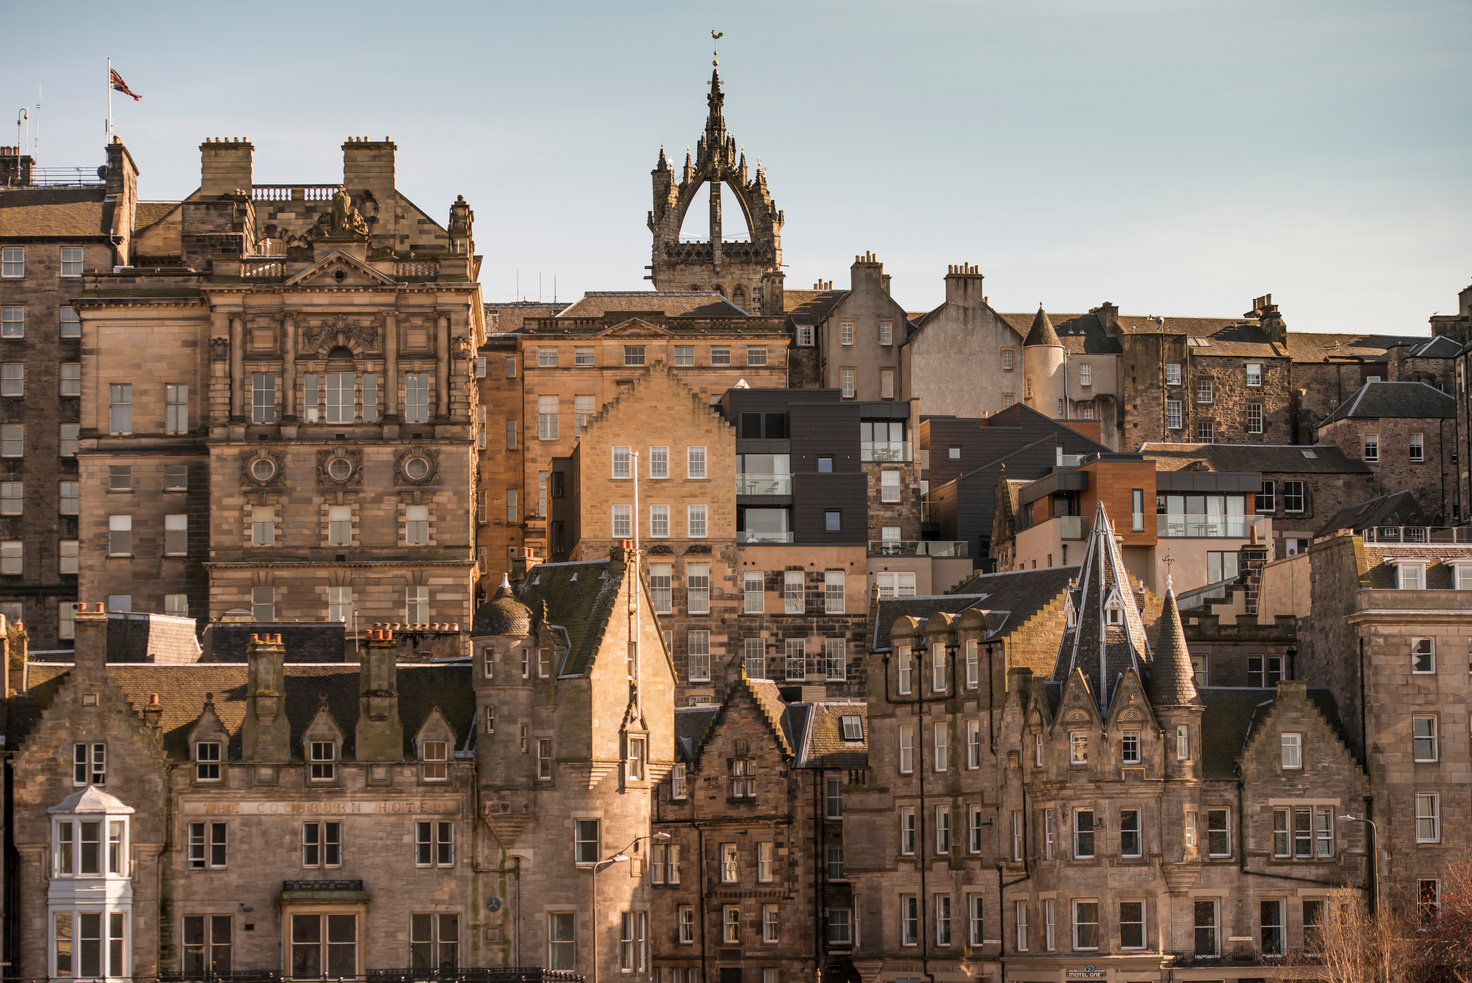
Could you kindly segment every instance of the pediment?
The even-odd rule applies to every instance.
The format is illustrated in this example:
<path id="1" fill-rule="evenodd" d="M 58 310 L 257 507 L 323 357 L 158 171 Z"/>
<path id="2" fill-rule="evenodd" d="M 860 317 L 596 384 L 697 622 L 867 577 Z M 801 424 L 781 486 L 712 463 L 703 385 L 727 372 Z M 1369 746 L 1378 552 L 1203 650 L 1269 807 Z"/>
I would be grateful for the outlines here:
<path id="1" fill-rule="evenodd" d="M 382 286 L 396 286 L 396 281 L 343 250 L 336 250 L 284 281 L 286 286 L 372 287 Z"/>
<path id="2" fill-rule="evenodd" d="M 639 318 L 632 318 L 605 329 L 598 334 L 602 337 L 667 337 L 675 335 L 672 331 Z"/>

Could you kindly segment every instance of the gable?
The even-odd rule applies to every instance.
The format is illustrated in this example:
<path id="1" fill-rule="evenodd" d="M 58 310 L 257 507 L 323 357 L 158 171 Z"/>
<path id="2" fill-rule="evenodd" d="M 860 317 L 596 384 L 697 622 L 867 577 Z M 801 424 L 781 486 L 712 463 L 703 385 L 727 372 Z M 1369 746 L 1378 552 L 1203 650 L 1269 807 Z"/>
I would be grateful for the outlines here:
<path id="1" fill-rule="evenodd" d="M 347 288 L 356 287 L 396 286 L 396 281 L 343 250 L 337 250 L 284 281 L 286 286 Z"/>
<path id="2" fill-rule="evenodd" d="M 639 318 L 631 318 L 598 332 L 599 337 L 615 338 L 626 337 L 630 338 L 645 337 L 669 337 L 675 335 L 672 331 Z"/>

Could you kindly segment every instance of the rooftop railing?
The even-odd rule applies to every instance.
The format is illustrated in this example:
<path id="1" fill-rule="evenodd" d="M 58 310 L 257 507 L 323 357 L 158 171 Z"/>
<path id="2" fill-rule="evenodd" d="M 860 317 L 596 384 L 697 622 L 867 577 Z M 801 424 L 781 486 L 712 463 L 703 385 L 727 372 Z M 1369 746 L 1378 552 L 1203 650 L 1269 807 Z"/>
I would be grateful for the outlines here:
<path id="1" fill-rule="evenodd" d="M 1459 544 L 1472 543 L 1472 526 L 1444 527 L 1416 526 L 1400 526 L 1379 526 L 1366 528 L 1361 534 L 1366 544 Z"/>

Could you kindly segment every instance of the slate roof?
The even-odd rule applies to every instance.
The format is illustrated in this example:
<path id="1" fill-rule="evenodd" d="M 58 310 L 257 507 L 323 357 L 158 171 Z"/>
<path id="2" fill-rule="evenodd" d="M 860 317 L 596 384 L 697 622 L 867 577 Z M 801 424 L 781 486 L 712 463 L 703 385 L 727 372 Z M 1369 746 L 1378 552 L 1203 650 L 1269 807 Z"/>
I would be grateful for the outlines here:
<path id="1" fill-rule="evenodd" d="M 1247 445 L 1225 444 L 1147 443 L 1142 445 L 1140 452 L 1145 458 L 1155 462 L 1159 471 L 1177 471 L 1192 467 L 1212 472 L 1311 473 L 1337 474 L 1350 473 L 1371 474 L 1373 470 L 1362 461 L 1351 457 L 1338 447 L 1331 445 Z"/>
<path id="2" fill-rule="evenodd" d="M 1228 687 L 1205 687 L 1199 692 L 1205 708 L 1202 721 L 1203 775 L 1207 779 L 1230 780 L 1237 778 L 1237 762 L 1255 727 L 1264 719 L 1276 696 L 1275 688 Z M 1332 694 L 1326 687 L 1308 687 L 1307 696 L 1337 736 L 1345 740 L 1344 726 Z"/>
<path id="3" fill-rule="evenodd" d="M 1031 323 L 1027 334 L 1023 343 L 1024 347 L 1039 346 L 1054 346 L 1061 347 L 1061 343 L 1048 316 L 1041 304 Z"/>
<path id="4" fill-rule="evenodd" d="M 784 309 L 797 324 L 817 324 L 827 317 L 837 305 L 850 292 L 846 290 L 790 290 L 784 292 Z"/>
<path id="5" fill-rule="evenodd" d="M 202 637 L 203 649 L 200 661 L 242 663 L 247 662 L 247 649 L 253 634 L 267 632 L 280 635 L 289 660 L 298 663 L 338 663 L 346 661 L 346 625 L 340 622 L 299 623 L 293 622 L 252 622 L 212 622 L 205 627 Z"/>
<path id="6" fill-rule="evenodd" d="M 867 765 L 867 704 L 861 701 L 847 702 L 825 702 L 796 703 L 789 707 L 789 717 L 798 748 L 798 766 L 810 768 L 861 768 Z M 863 737 L 859 740 L 851 741 L 843 739 L 842 720 L 844 716 L 860 716 Z"/>
<path id="7" fill-rule="evenodd" d="M 590 669 L 602 640 L 617 596 L 625 578 L 621 572 L 614 573 L 611 559 L 566 563 L 542 563 L 533 568 L 516 590 L 517 598 L 529 608 L 540 625 L 545 605 L 545 623 L 563 630 L 567 639 L 568 651 L 559 675 L 583 675 Z"/>
<path id="8" fill-rule="evenodd" d="M 1317 426 L 1323 427 L 1342 419 L 1426 418 L 1454 418 L 1457 399 L 1424 382 L 1382 382 L 1366 382 Z"/>
<path id="9" fill-rule="evenodd" d="M 555 316 L 563 318 L 580 317 L 597 317 L 612 313 L 657 312 L 669 316 L 732 317 L 749 316 L 747 312 L 735 305 L 718 293 L 705 291 L 595 291 L 585 293 Z"/>
<path id="10" fill-rule="evenodd" d="M 1377 589 L 1397 589 L 1395 564 L 1387 561 L 1406 558 L 1421 558 L 1428 561 L 1425 573 L 1425 588 L 1431 590 L 1456 590 L 1456 576 L 1454 566 L 1441 561 L 1472 562 L 1472 549 L 1466 544 L 1364 544 L 1364 552 L 1368 568 L 1361 580 L 1361 585 Z"/>
<path id="11" fill-rule="evenodd" d="M 1294 363 L 1308 363 L 1342 361 L 1364 361 L 1379 362 L 1387 360 L 1389 348 L 1415 340 L 1406 336 L 1303 332 L 1289 332 L 1287 339 L 1287 347 Z"/>
<path id="12" fill-rule="evenodd" d="M 531 634 L 532 622 L 532 612 L 526 605 L 516 600 L 512 593 L 507 577 L 504 573 L 502 583 L 493 598 L 480 606 L 475 613 L 471 633 L 475 636 L 526 637 Z"/>
<path id="13" fill-rule="evenodd" d="M 108 674 L 139 713 L 157 692 L 162 710 L 160 725 L 165 753 L 174 760 L 189 760 L 188 734 L 203 711 L 207 694 L 212 694 L 216 713 L 230 736 L 230 759 L 241 759 L 240 729 L 246 712 L 247 665 L 234 663 L 180 665 L 108 665 Z M 475 703 L 469 660 L 426 664 L 401 664 L 398 668 L 399 709 L 404 733 L 406 757 L 414 758 L 413 738 L 436 705 L 457 735 L 457 746 L 471 734 Z M 285 710 L 293 735 L 293 758 L 301 760 L 300 734 L 310 725 L 324 699 L 344 738 L 344 758 L 353 758 L 360 689 L 359 664 L 308 665 L 286 664 Z M 11 717 L 8 745 L 21 741 L 70 674 L 71 664 L 32 663 L 29 670 L 31 712 Z"/>
<path id="14" fill-rule="evenodd" d="M 114 204 L 105 200 L 105 189 L 101 187 L 83 188 L 30 188 L 10 190 L 0 193 L 0 237 L 92 238 L 110 235 Z"/>
<path id="15" fill-rule="evenodd" d="M 157 223 L 179 208 L 182 203 L 175 201 L 138 201 L 135 206 L 135 213 L 134 220 L 135 230 L 141 230 Z"/>
<path id="16" fill-rule="evenodd" d="M 674 715 L 674 730 L 677 756 L 682 760 L 689 761 L 693 760 L 720 708 L 718 705 L 706 705 L 695 707 L 676 707 Z"/>
<path id="17" fill-rule="evenodd" d="M 1428 519 L 1412 493 L 1408 491 L 1402 491 L 1377 497 L 1339 511 L 1317 532 L 1315 536 L 1326 536 L 1342 529 L 1359 531 L 1378 526 L 1423 526 L 1428 524 Z"/>
<path id="18" fill-rule="evenodd" d="M 874 627 L 870 648 L 875 652 L 887 652 L 892 650 L 890 635 L 894 622 L 903 617 L 914 617 L 923 621 L 933 613 L 942 612 L 953 614 L 978 606 L 986 599 L 987 594 L 967 592 L 943 595 L 918 596 L 880 599 L 876 604 Z"/>
<path id="19" fill-rule="evenodd" d="M 1418 358 L 1452 358 L 1460 353 L 1463 346 L 1459 343 L 1445 336 L 1437 335 L 1428 340 L 1412 345 L 1407 357 Z"/>
<path id="20" fill-rule="evenodd" d="M 1159 642 L 1150 666 L 1147 695 L 1153 707 L 1197 706 L 1201 703 L 1194 681 L 1194 673 L 1174 592 L 1167 588 L 1159 632 Z"/>

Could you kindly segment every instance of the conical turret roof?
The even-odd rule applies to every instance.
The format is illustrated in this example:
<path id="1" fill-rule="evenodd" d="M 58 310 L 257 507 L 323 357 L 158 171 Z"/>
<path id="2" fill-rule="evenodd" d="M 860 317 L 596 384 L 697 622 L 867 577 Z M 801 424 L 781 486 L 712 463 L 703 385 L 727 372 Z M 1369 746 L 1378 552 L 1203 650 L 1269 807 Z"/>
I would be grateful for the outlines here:
<path id="1" fill-rule="evenodd" d="M 1061 343 L 1051 322 L 1041 304 L 1024 342 L 1024 347 L 1035 346 L 1053 346 L 1062 347 Z"/>
<path id="2" fill-rule="evenodd" d="M 1147 693 L 1152 705 L 1156 707 L 1181 706 L 1198 706 L 1202 704 L 1194 682 L 1194 672 L 1184 635 L 1183 627 L 1174 591 L 1168 586 L 1164 601 L 1158 650 L 1152 662 Z"/>
<path id="3" fill-rule="evenodd" d="M 527 637 L 531 634 L 532 620 L 532 610 L 514 598 L 507 575 L 503 574 L 503 580 L 496 594 L 476 611 L 472 625 L 472 636 Z"/>

